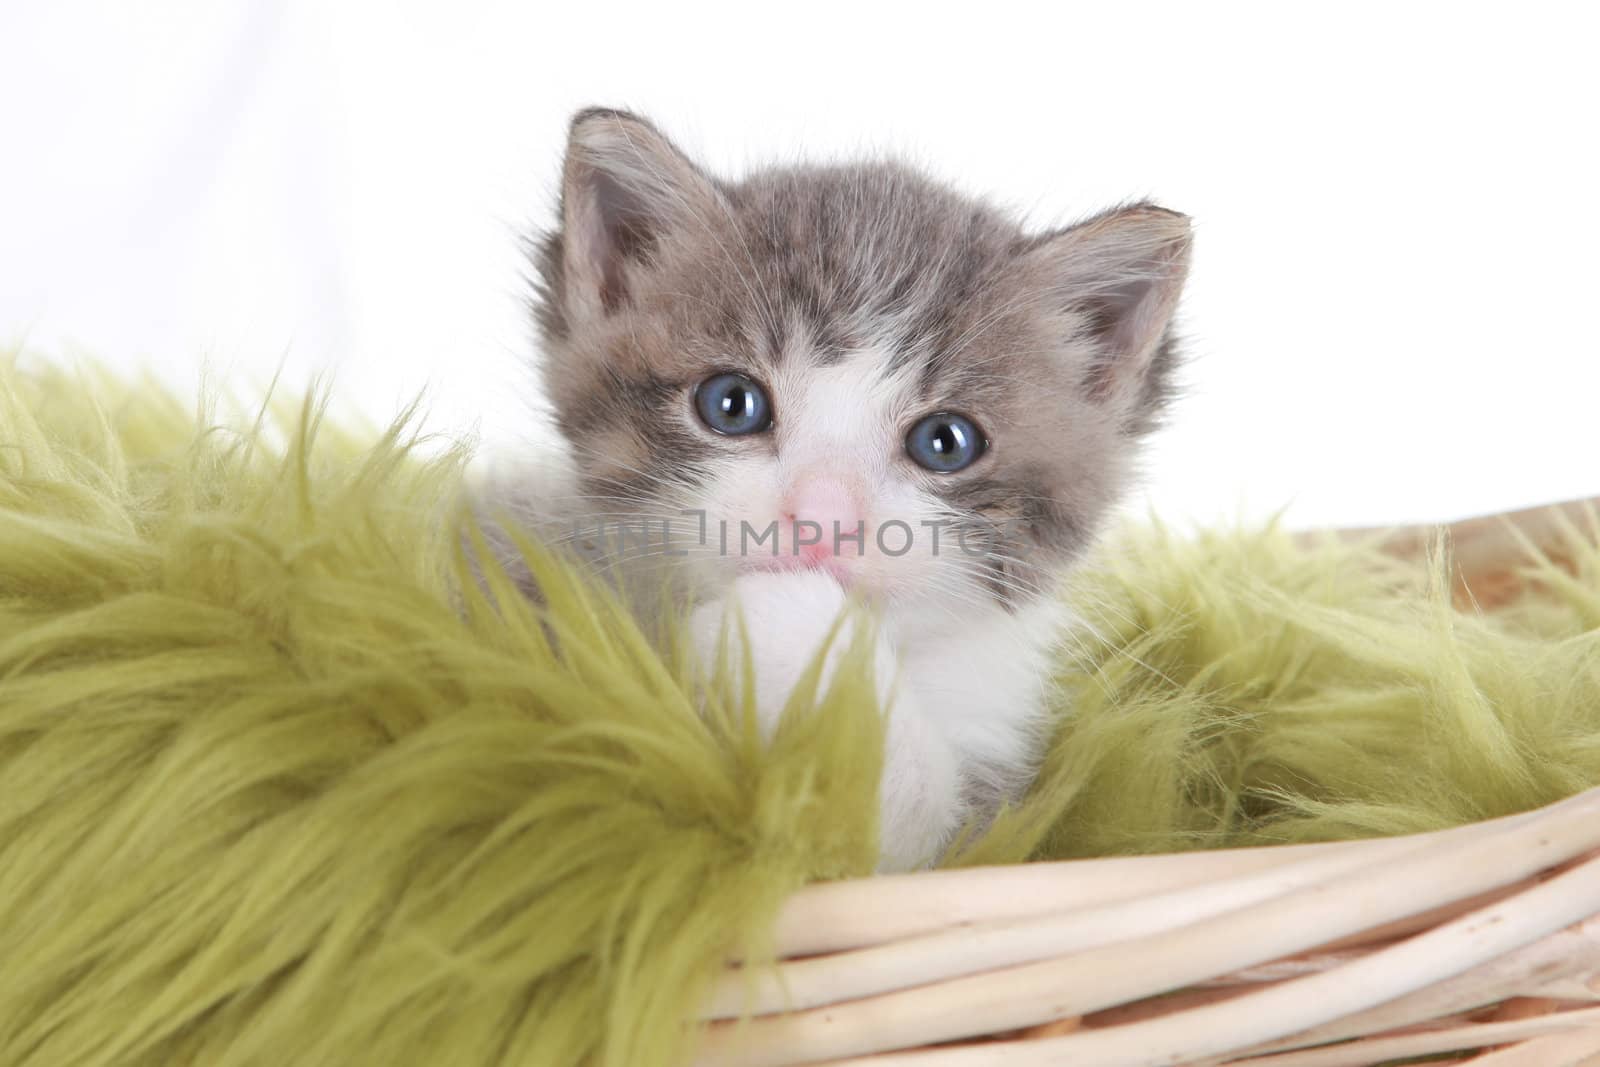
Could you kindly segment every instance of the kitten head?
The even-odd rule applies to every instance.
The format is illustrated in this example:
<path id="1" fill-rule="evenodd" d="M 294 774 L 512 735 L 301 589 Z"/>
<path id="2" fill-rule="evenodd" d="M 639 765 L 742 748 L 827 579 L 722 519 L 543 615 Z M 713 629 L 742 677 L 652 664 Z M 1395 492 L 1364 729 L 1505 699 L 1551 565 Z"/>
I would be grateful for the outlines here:
<path id="1" fill-rule="evenodd" d="M 1034 594 L 1081 552 L 1127 480 L 1139 438 L 1153 427 L 1167 399 L 1174 356 L 1168 330 L 1189 259 L 1187 218 L 1145 203 L 1122 208 L 1065 229 L 1029 235 L 1005 214 L 895 164 L 773 168 L 734 183 L 711 177 L 648 122 L 623 112 L 595 109 L 574 117 L 563 175 L 559 224 L 538 251 L 544 382 L 588 493 L 609 513 L 652 518 L 654 546 L 633 541 L 634 554 L 689 553 L 691 570 L 727 576 L 749 568 L 816 567 L 872 595 L 907 604 L 953 599 L 1009 604 Z M 664 546 L 661 522 L 669 517 L 675 540 Z"/>

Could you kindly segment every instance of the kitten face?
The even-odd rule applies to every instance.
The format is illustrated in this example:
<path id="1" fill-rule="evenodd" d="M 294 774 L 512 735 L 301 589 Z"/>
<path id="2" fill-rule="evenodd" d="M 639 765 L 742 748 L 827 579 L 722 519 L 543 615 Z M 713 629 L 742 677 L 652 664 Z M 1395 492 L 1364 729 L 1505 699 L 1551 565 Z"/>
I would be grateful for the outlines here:
<path id="1" fill-rule="evenodd" d="M 1187 264 L 1189 235 L 1184 217 L 1147 205 L 1124 208 L 1063 231 L 1029 236 L 1005 215 L 892 164 L 765 170 L 735 184 L 712 180 L 643 120 L 618 112 L 588 110 L 574 119 L 563 181 L 561 229 L 546 237 L 539 256 L 545 383 L 588 493 L 608 512 L 652 518 L 656 557 L 664 560 L 660 520 L 673 517 L 675 562 L 713 580 L 746 570 L 804 566 L 826 570 L 848 586 L 898 604 L 941 606 L 977 599 L 1006 605 L 1037 594 L 1083 549 L 1127 479 L 1137 441 L 1159 415 L 1173 359 L 1167 331 Z"/>

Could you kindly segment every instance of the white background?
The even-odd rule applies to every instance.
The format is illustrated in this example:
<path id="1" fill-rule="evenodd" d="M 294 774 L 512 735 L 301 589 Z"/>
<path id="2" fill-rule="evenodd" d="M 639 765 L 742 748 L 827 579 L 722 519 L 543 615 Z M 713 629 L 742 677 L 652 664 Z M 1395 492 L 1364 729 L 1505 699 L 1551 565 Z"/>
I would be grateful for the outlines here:
<path id="1" fill-rule="evenodd" d="M 340 396 L 380 418 L 428 385 L 435 425 L 513 438 L 530 426 L 520 359 L 530 349 L 517 235 L 547 220 L 567 114 L 578 105 L 604 103 L 643 110 L 714 167 L 735 172 L 764 160 L 892 149 L 1050 225 L 1131 197 L 1152 196 L 1195 216 L 1200 244 L 1184 321 L 1193 355 L 1188 396 L 1149 462 L 1148 494 L 1161 515 L 1208 519 L 1288 508 L 1294 522 L 1351 524 L 1444 518 L 1600 492 L 1592 429 L 1600 388 L 1594 307 L 1600 287 L 1600 63 L 1592 4 L 1091 4 L 605 4 L 6 0 L 0 4 L 0 340 L 52 359 L 84 353 L 194 389 L 203 363 L 242 389 L 264 382 L 282 363 L 291 383 L 333 366 Z"/>

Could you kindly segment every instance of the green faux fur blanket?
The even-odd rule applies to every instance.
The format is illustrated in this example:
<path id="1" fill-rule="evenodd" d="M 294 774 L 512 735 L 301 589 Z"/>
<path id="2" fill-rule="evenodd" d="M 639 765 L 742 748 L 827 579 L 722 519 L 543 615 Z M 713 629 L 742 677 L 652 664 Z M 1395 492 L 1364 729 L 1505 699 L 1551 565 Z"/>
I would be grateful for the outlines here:
<path id="1" fill-rule="evenodd" d="M 565 564 L 529 546 L 548 609 L 530 607 L 501 576 L 466 581 L 457 521 L 463 450 L 415 447 L 406 418 L 381 438 L 338 429 L 313 404 L 285 418 L 226 419 L 182 405 L 157 387 L 0 366 L 0 1065 L 330 1065 L 672 1065 L 692 1043 L 686 1019 L 730 950 L 760 954 L 763 931 L 784 895 L 809 880 L 866 874 L 875 859 L 874 792 L 882 735 L 861 670 L 851 668 L 763 749 L 733 693 L 703 709 L 686 693 L 682 658 L 653 651 L 623 611 Z M 1150 525 L 1121 532 L 1085 573 L 1074 596 L 1089 625 L 1060 665 L 1068 700 L 1034 795 L 950 862 L 992 862 L 1387 834 L 1480 819 L 1549 802 L 1600 780 L 1600 560 L 1579 548 L 1576 577 L 1537 561 L 1543 598 L 1490 618 L 1453 610 L 1437 567 L 1398 565 L 1361 546 L 1307 548 L 1273 527 L 1185 536 Z"/>

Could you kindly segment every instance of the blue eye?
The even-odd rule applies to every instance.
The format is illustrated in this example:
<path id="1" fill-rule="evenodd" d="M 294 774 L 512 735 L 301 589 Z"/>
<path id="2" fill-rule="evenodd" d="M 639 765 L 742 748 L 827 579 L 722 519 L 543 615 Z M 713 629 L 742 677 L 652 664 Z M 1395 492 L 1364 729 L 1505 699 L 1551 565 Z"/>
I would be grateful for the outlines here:
<path id="1" fill-rule="evenodd" d="M 986 451 L 987 442 L 978 427 L 969 419 L 959 414 L 937 413 L 925 417 L 913 426 L 906 439 L 906 451 L 913 460 L 926 469 L 938 473 L 951 473 L 966 468 Z"/>
<path id="2" fill-rule="evenodd" d="M 736 373 L 722 373 L 705 380 L 696 389 L 694 400 L 699 417 L 713 431 L 726 435 L 741 435 L 765 431 L 772 425 L 771 407 L 763 388 L 747 377 Z"/>

